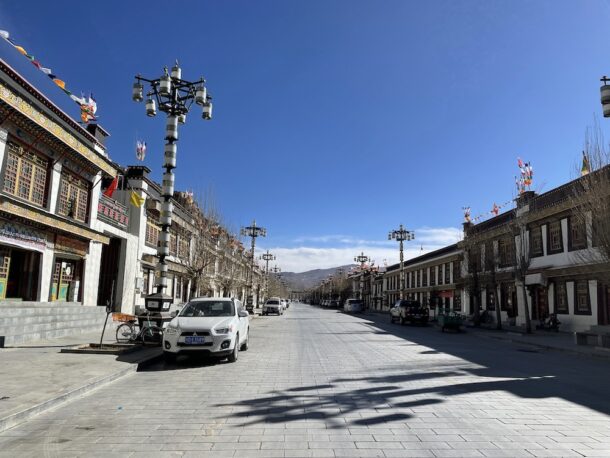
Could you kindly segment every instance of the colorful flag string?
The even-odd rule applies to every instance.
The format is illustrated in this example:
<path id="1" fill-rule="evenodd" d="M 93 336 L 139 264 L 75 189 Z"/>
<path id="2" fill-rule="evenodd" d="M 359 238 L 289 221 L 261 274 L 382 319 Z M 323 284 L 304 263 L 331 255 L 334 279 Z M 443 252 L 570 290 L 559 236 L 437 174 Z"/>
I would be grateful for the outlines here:
<path id="1" fill-rule="evenodd" d="M 25 48 L 17 44 L 10 36 L 9 32 L 4 30 L 0 30 L 0 36 L 20 53 L 24 56 L 38 69 L 45 74 L 66 94 L 79 106 L 81 113 L 81 120 L 86 123 L 96 119 L 95 114 L 97 110 L 97 105 L 92 93 L 87 100 L 84 96 L 78 97 L 66 88 L 66 83 L 57 77 L 50 68 L 43 67 L 39 60 L 25 50 Z"/>
<path id="2" fill-rule="evenodd" d="M 471 222 L 475 223 L 480 221 L 484 218 L 488 216 L 497 216 L 500 212 L 500 210 L 508 206 L 513 204 L 513 200 L 509 200 L 499 205 L 494 202 L 492 209 L 488 212 L 484 212 L 480 214 L 475 217 L 471 217 L 471 207 L 462 207 L 464 214 L 464 222 Z"/>

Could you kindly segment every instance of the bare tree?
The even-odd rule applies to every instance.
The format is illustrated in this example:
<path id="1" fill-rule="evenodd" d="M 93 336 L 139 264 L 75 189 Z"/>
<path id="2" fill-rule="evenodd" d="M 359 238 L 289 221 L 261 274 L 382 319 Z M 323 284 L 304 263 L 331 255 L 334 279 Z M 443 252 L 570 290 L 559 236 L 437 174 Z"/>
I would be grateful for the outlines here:
<path id="1" fill-rule="evenodd" d="M 526 327 L 526 333 L 532 333 L 531 318 L 527 296 L 525 280 L 531 264 L 531 256 L 527 226 L 527 215 L 529 211 L 529 204 L 519 204 L 514 211 L 514 217 L 510 224 L 510 244 L 506 250 L 506 256 L 512 257 L 513 271 L 515 279 L 520 286 L 524 308 Z"/>
<path id="2" fill-rule="evenodd" d="M 493 290 L 495 313 L 496 329 L 500 330 L 502 329 L 500 301 L 498 300 L 497 293 L 498 286 L 497 281 L 497 275 L 499 263 L 498 254 L 495 248 L 494 240 L 490 240 L 485 249 L 485 269 L 487 277 L 487 289 Z"/>
<path id="3" fill-rule="evenodd" d="M 574 206 L 571 225 L 572 230 L 578 230 L 578 227 L 583 228 L 588 242 L 586 245 L 594 249 L 575 251 L 580 261 L 584 264 L 597 264 L 598 275 L 606 284 L 610 283 L 610 149 L 606 144 L 597 120 L 595 120 L 594 125 L 586 130 L 583 154 L 583 164 L 579 171 L 582 176 L 573 184 L 571 199 Z"/>
<path id="4" fill-rule="evenodd" d="M 474 226 L 469 223 L 464 223 L 467 224 L 465 231 L 465 237 L 460 243 L 464 253 L 464 259 L 467 270 L 464 280 L 465 286 L 470 298 L 471 309 L 473 310 L 473 322 L 476 326 L 480 326 L 480 314 L 481 282 L 481 278 L 483 271 L 483 265 L 481 259 L 481 248 L 482 240 L 481 236 L 473 231 Z"/>
<path id="5" fill-rule="evenodd" d="M 245 284 L 244 272 L 245 258 L 243 246 L 236 237 L 225 230 L 220 237 L 218 250 L 219 254 L 219 283 L 223 291 L 223 296 L 228 297 L 231 292 Z"/>
<path id="6" fill-rule="evenodd" d="M 216 258 L 215 247 L 220 228 L 220 216 L 215 206 L 210 198 L 202 197 L 197 200 L 193 199 L 192 195 L 188 193 L 178 193 L 180 203 L 190 211 L 194 221 L 194 232 L 190 242 L 191 246 L 190 255 L 185 262 L 185 267 L 191 281 L 191 297 L 209 289 L 211 276 L 209 268 L 214 265 Z"/>

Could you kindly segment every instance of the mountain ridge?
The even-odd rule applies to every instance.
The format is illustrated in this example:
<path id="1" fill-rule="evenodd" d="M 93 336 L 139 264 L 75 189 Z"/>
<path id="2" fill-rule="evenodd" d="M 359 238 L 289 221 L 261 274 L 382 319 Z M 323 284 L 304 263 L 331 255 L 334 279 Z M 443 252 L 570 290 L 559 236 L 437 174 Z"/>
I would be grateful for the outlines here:
<path id="1" fill-rule="evenodd" d="M 288 272 L 283 272 L 282 277 L 290 289 L 298 291 L 307 290 L 317 286 L 330 275 L 335 275 L 339 269 L 343 269 L 344 275 L 355 265 L 353 264 L 347 265 L 324 269 L 315 269 L 300 273 Z"/>

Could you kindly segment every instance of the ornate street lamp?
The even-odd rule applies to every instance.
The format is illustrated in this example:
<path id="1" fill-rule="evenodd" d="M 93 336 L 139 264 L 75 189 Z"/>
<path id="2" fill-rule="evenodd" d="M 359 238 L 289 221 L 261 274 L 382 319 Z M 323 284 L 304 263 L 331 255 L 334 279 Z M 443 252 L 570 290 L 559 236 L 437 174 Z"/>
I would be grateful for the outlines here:
<path id="1" fill-rule="evenodd" d="M 146 112 L 149 117 L 157 115 L 157 108 L 167 115 L 165 135 L 164 164 L 165 171 L 162 182 L 162 202 L 160 218 L 161 229 L 157 250 L 158 261 L 157 268 L 159 278 L 155 293 L 145 298 L 145 305 L 147 310 L 158 313 L 157 320 L 160 323 L 164 317 L 162 313 L 168 311 L 172 302 L 172 296 L 166 295 L 168 267 L 164 259 L 169 255 L 170 234 L 173 212 L 173 206 L 171 202 L 174 192 L 174 175 L 173 170 L 176 166 L 176 162 L 178 134 L 178 124 L 185 124 L 186 116 L 194 102 L 202 107 L 202 117 L 206 120 L 211 120 L 212 106 L 211 98 L 207 93 L 205 86 L 205 79 L 201 78 L 194 83 L 181 79 L 181 69 L 176 61 L 169 74 L 166 66 L 163 75 L 157 79 L 148 79 L 137 74 L 132 93 L 132 99 L 137 102 L 141 102 L 144 98 L 144 82 L 151 87 L 147 93 Z"/>
<path id="2" fill-rule="evenodd" d="M 257 237 L 266 237 L 266 229 L 256 225 L 256 221 L 253 220 L 252 224 L 253 225 L 241 228 L 240 233 L 242 236 L 251 237 L 251 251 L 250 255 L 251 259 L 251 266 L 249 279 L 247 283 L 248 296 L 246 302 L 246 309 L 250 311 L 254 308 L 253 297 L 253 288 L 254 266 L 254 259 L 255 241 Z M 257 309 L 259 306 L 257 297 L 257 299 Z"/>
<path id="3" fill-rule="evenodd" d="M 361 251 L 361 255 L 354 257 L 354 261 L 358 263 L 360 263 L 360 280 L 359 284 L 360 290 L 359 295 L 359 299 L 363 300 L 363 276 L 365 264 L 370 261 L 370 258 L 367 256 L 362 252 Z"/>
<path id="4" fill-rule="evenodd" d="M 267 252 L 261 255 L 260 258 L 261 259 L 265 261 L 265 283 L 264 287 L 265 297 L 267 300 L 268 296 L 268 287 L 269 265 L 269 261 L 274 260 L 276 260 L 276 257 L 267 250 Z"/>
<path id="5" fill-rule="evenodd" d="M 400 300 L 404 300 L 404 291 L 405 287 L 404 276 L 404 265 L 403 246 L 403 242 L 413 240 L 415 236 L 414 232 L 406 230 L 401 223 L 398 230 L 390 231 L 388 235 L 388 240 L 395 240 L 399 241 L 400 259 L 400 274 L 399 283 L 400 287 L 399 296 Z"/>

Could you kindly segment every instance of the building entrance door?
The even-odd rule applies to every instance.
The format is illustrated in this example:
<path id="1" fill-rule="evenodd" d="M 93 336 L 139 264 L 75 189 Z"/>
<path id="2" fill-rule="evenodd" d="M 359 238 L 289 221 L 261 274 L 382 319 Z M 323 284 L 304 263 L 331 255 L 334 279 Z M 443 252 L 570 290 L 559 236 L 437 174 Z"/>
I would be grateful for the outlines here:
<path id="1" fill-rule="evenodd" d="M 40 256 L 38 252 L 13 248 L 9 250 L 9 266 L 6 285 L 5 298 L 18 298 L 27 301 L 33 301 L 37 300 L 39 272 Z"/>
<path id="2" fill-rule="evenodd" d="M 536 290 L 536 303 L 534 309 L 536 313 L 535 313 L 533 317 L 534 319 L 543 320 L 547 318 L 549 314 L 548 297 L 548 292 L 547 288 L 542 287 L 538 287 Z"/>
<path id="3" fill-rule="evenodd" d="M 116 306 L 115 299 L 117 296 L 117 283 L 120 260 L 121 239 L 117 238 L 112 238 L 109 245 L 102 246 L 102 252 L 100 268 L 99 286 L 98 291 L 97 304 L 102 306 L 111 305 Z"/>
<path id="4" fill-rule="evenodd" d="M 80 271 L 82 262 L 80 261 L 61 259 L 56 259 L 51 284 L 51 301 L 78 301 L 80 294 Z"/>
<path id="5" fill-rule="evenodd" d="M 11 250 L 3 247 L 0 250 L 0 300 L 6 298 L 8 278 L 10 267 L 11 256 L 10 258 Z"/>

